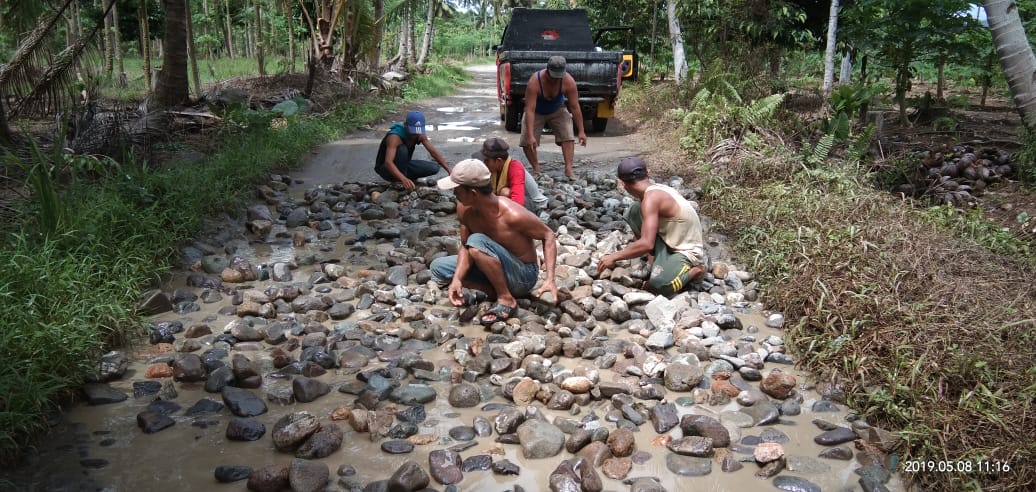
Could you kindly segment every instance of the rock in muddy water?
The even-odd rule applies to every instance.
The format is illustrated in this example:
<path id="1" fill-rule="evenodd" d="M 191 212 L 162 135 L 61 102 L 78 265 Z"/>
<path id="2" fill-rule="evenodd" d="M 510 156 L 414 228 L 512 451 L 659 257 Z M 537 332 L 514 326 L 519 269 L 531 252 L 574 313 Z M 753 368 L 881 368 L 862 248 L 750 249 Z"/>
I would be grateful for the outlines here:
<path id="1" fill-rule="evenodd" d="M 765 376 L 760 384 L 760 388 L 762 392 L 771 397 L 782 400 L 787 398 L 795 388 L 797 383 L 796 379 L 793 375 L 775 370 Z"/>
<path id="2" fill-rule="evenodd" d="M 834 429 L 824 432 L 814 438 L 814 442 L 821 445 L 830 446 L 840 444 L 858 439 L 859 436 L 851 429 L 839 426 Z"/>
<path id="3" fill-rule="evenodd" d="M 128 395 L 121 391 L 116 389 L 105 383 L 86 383 L 83 387 L 87 402 L 91 405 L 100 405 L 120 402 L 128 399 Z"/>
<path id="4" fill-rule="evenodd" d="M 473 384 L 465 383 L 455 385 L 451 389 L 448 398 L 450 405 L 457 408 L 468 408 L 476 406 L 481 402 L 481 395 L 477 386 Z"/>
<path id="5" fill-rule="evenodd" d="M 137 305 L 136 311 L 143 316 L 150 316 L 163 313 L 168 312 L 173 310 L 173 306 L 171 301 L 165 293 L 158 289 L 152 289 L 145 293 L 141 298 Z"/>
<path id="6" fill-rule="evenodd" d="M 461 466 L 463 472 L 480 471 L 485 471 L 490 469 L 492 465 L 492 457 L 486 453 L 482 455 L 475 455 L 464 459 Z"/>
<path id="7" fill-rule="evenodd" d="M 145 434 L 150 434 L 158 432 L 174 425 L 175 421 L 171 417 L 157 412 L 149 411 L 139 412 L 136 418 L 137 424 Z"/>
<path id="8" fill-rule="evenodd" d="M 429 452 L 430 474 L 439 483 L 443 485 L 447 485 L 459 483 L 464 477 L 460 467 L 462 463 L 460 455 L 453 451 L 439 449 Z"/>
<path id="9" fill-rule="evenodd" d="M 411 492 L 420 490 L 426 488 L 430 483 L 430 478 L 427 472 L 415 461 L 411 460 L 407 460 L 395 471 L 388 481 L 388 490 L 392 492 Z"/>
<path id="10" fill-rule="evenodd" d="M 711 439 L 713 448 L 724 448 L 729 447 L 731 441 L 729 432 L 725 426 L 718 420 L 712 417 L 701 415 L 685 415 L 681 420 L 680 426 L 684 436 L 699 436 Z"/>
<path id="11" fill-rule="evenodd" d="M 520 472 L 520 468 L 514 463 L 506 459 L 501 459 L 501 460 L 494 462 L 492 466 L 493 472 L 498 475 L 518 475 Z"/>
<path id="12" fill-rule="evenodd" d="M 615 457 L 604 459 L 601 465 L 601 470 L 603 474 L 609 478 L 616 480 L 621 480 L 626 478 L 626 477 L 632 469 L 633 462 L 630 458 L 626 457 L 617 458 Z"/>
<path id="13" fill-rule="evenodd" d="M 685 476 L 704 476 L 711 473 L 712 459 L 699 457 L 685 456 L 672 453 L 666 455 L 666 465 L 668 470 L 678 475 Z"/>
<path id="14" fill-rule="evenodd" d="M 290 488 L 289 473 L 289 466 L 282 464 L 275 464 L 262 467 L 254 470 L 247 480 L 247 490 L 255 492 L 280 492 L 286 489 Z"/>
<path id="15" fill-rule="evenodd" d="M 759 443 L 753 453 L 754 459 L 759 463 L 769 463 L 781 459 L 784 455 L 784 447 L 777 443 Z"/>
<path id="16" fill-rule="evenodd" d="M 230 483 L 246 479 L 252 474 L 252 468 L 244 465 L 220 465 L 215 468 L 214 472 L 214 476 L 217 481 L 221 483 Z"/>
<path id="17" fill-rule="evenodd" d="M 340 449 L 343 443 L 344 435 L 341 429 L 333 423 L 322 423 L 316 432 L 307 439 L 296 451 L 295 457 L 305 459 L 320 459 L 329 456 Z"/>
<path id="18" fill-rule="evenodd" d="M 664 377 L 664 383 L 666 388 L 671 391 L 688 391 L 695 387 L 697 387 L 704 377 L 704 373 L 700 367 L 696 357 L 691 356 L 690 358 L 677 359 L 666 366 Z"/>
<path id="19" fill-rule="evenodd" d="M 664 486 L 660 483 L 658 478 L 652 477 L 638 477 L 633 479 L 629 479 L 623 482 L 630 484 L 629 492 L 667 492 Z"/>
<path id="20" fill-rule="evenodd" d="M 184 382 L 196 382 L 206 380 L 206 371 L 202 361 L 201 357 L 195 354 L 185 354 L 177 359 L 172 364 L 174 376 L 174 380 Z"/>
<path id="21" fill-rule="evenodd" d="M 330 392 L 330 386 L 321 381 L 303 376 L 298 376 L 292 380 L 293 393 L 295 400 L 302 403 L 306 403 L 314 401 L 318 398 L 327 394 Z"/>
<path id="22" fill-rule="evenodd" d="M 260 439 L 265 434 L 266 430 L 265 425 L 260 422 L 253 419 L 243 418 L 237 418 L 231 420 L 228 424 L 226 431 L 226 435 L 227 439 L 237 441 L 255 441 Z"/>
<path id="23" fill-rule="evenodd" d="M 689 436 L 673 440 L 668 443 L 667 448 L 671 451 L 679 455 L 700 457 L 711 457 L 713 454 L 713 444 L 710 438 L 698 436 Z"/>
<path id="24" fill-rule="evenodd" d="M 565 436 L 559 428 L 547 422 L 536 419 L 526 421 L 518 427 L 517 432 L 525 459 L 538 459 L 556 456 L 561 450 L 564 444 Z"/>
<path id="25" fill-rule="evenodd" d="M 656 433 L 662 434 L 677 426 L 680 421 L 675 403 L 660 403 L 651 408 L 650 415 L 650 419 Z"/>
<path id="26" fill-rule="evenodd" d="M 382 442 L 381 447 L 382 451 L 391 454 L 406 454 L 412 452 L 415 448 L 414 444 L 407 440 L 389 440 Z"/>
<path id="27" fill-rule="evenodd" d="M 289 471 L 289 483 L 293 492 L 316 492 L 324 490 L 330 476 L 330 471 L 328 465 L 321 462 L 302 459 L 294 459 L 291 464 Z"/>
<path id="28" fill-rule="evenodd" d="M 263 414 L 268 410 L 264 402 L 252 392 L 244 389 L 228 386 L 222 389 L 221 394 L 224 403 L 233 414 L 240 417 L 251 417 Z"/>
<path id="29" fill-rule="evenodd" d="M 607 443 L 607 447 L 615 457 L 627 457 L 632 455 L 635 450 L 635 437 L 632 431 L 627 428 L 620 428 L 608 434 Z"/>
<path id="30" fill-rule="evenodd" d="M 435 400 L 436 396 L 436 392 L 430 385 L 412 383 L 400 387 L 393 390 L 389 397 L 391 401 L 404 405 L 414 405 L 428 403 Z"/>
<path id="31" fill-rule="evenodd" d="M 773 486 L 777 489 L 788 492 L 820 492 L 823 490 L 819 486 L 803 478 L 792 476 L 782 475 L 774 478 L 772 482 Z"/>
<path id="32" fill-rule="evenodd" d="M 297 448 L 307 439 L 316 432 L 320 425 L 316 417 L 308 412 L 303 411 L 289 414 L 282 417 L 274 424 L 272 435 L 274 446 L 281 451 L 293 451 Z"/>
<path id="33" fill-rule="evenodd" d="M 837 446 L 839 447 L 828 448 L 818 454 L 820 458 L 843 460 L 850 460 L 853 456 L 853 451 L 847 447 L 843 446 Z"/>

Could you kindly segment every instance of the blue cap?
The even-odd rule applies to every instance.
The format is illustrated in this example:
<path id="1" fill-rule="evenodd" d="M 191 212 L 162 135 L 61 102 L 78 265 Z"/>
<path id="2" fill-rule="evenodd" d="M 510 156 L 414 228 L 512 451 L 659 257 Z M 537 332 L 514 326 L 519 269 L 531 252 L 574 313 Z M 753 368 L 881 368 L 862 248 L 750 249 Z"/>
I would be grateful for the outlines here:
<path id="1" fill-rule="evenodd" d="M 407 114 L 405 123 L 408 133 L 416 135 L 425 134 L 425 116 L 420 112 L 414 111 Z"/>

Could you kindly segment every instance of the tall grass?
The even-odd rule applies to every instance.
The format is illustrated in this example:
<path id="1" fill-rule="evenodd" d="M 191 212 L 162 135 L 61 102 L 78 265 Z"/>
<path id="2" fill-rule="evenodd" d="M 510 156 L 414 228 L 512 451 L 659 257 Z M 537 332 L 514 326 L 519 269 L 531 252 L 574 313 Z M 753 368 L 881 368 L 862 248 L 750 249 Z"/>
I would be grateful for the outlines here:
<path id="1" fill-rule="evenodd" d="M 1032 490 L 1036 483 L 1036 445 L 1031 437 L 1034 426 L 1032 404 L 1036 399 L 1036 292 L 1030 279 L 1036 276 L 1032 250 L 987 225 L 979 213 L 961 215 L 949 208 L 921 209 L 867 185 L 874 180 L 855 161 L 834 157 L 807 167 L 776 128 L 756 133 L 769 152 L 746 151 L 744 143 L 713 147 L 702 165 L 681 174 L 703 185 L 700 202 L 714 229 L 734 239 L 738 258 L 757 273 L 767 306 L 784 313 L 789 322 L 787 341 L 803 365 L 824 382 L 845 388 L 845 401 L 872 424 L 897 433 L 902 442 L 889 451 L 903 460 L 968 461 L 976 470 L 980 463 L 1005 462 L 1012 468 L 995 473 L 922 473 L 902 476 L 924 490 Z M 670 123 L 656 139 L 672 142 L 684 136 L 678 126 Z M 642 116 L 666 114 L 666 105 L 641 107 Z M 640 100 L 665 101 L 656 94 L 638 96 Z"/>
<path id="2" fill-rule="evenodd" d="M 170 268 L 179 246 L 197 234 L 204 218 L 215 213 L 236 210 L 252 196 L 252 185 L 276 170 L 289 170 L 299 165 L 309 149 L 383 117 L 393 105 L 380 100 L 350 101 L 328 115 L 288 117 L 283 124 L 271 125 L 274 112 L 246 110 L 248 115 L 230 113 L 229 119 L 247 117 L 253 124 L 223 133 L 218 153 L 196 163 L 176 163 L 151 172 L 138 163 L 122 163 L 118 172 L 105 173 L 92 180 L 76 179 L 60 187 L 55 169 L 75 173 L 62 165 L 60 155 L 36 151 L 32 165 L 33 199 L 23 205 L 22 223 L 10 228 L 0 243 L 0 379 L 0 463 L 17 458 L 18 451 L 45 426 L 45 415 L 54 409 L 56 400 L 70 396 L 94 369 L 98 356 L 117 342 L 139 334 L 144 322 L 134 311 L 139 294 Z M 449 84 L 415 79 L 422 88 L 456 86 L 456 72 L 433 71 L 431 79 L 450 74 Z"/>

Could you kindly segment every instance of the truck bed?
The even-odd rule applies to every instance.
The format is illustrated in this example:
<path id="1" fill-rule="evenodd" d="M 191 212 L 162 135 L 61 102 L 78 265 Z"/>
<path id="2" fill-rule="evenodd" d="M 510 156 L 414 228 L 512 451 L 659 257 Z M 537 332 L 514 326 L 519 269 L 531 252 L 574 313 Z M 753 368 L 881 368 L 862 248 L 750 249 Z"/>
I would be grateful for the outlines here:
<path id="1" fill-rule="evenodd" d="M 500 54 L 500 63 L 510 63 L 511 79 L 511 94 L 524 95 L 530 77 L 538 70 L 546 68 L 546 60 L 553 56 L 562 56 L 566 58 L 567 65 L 566 70 L 575 79 L 581 99 L 589 97 L 602 97 L 615 95 L 618 91 L 617 80 L 618 68 L 622 60 L 622 52 L 602 51 L 505 51 Z"/>

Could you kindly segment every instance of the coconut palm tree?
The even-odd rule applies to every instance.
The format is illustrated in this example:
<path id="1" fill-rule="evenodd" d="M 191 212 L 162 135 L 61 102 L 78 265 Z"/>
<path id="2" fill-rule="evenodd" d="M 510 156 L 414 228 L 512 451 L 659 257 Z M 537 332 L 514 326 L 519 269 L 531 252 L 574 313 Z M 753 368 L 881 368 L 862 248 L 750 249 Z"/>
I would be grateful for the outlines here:
<path id="1" fill-rule="evenodd" d="M 1036 129 L 1036 81 L 1031 74 L 1036 73 L 1036 61 L 1019 15 L 1015 0 L 985 0 L 984 4 L 998 57 L 1012 94 L 1015 105 L 1026 127 L 1030 129 Z"/>
<path id="2" fill-rule="evenodd" d="M 163 45 L 163 65 L 158 77 L 155 100 L 158 107 L 167 108 L 181 104 L 188 99 L 187 54 L 186 19 L 186 0 L 162 0 L 165 11 L 165 35 Z"/>

